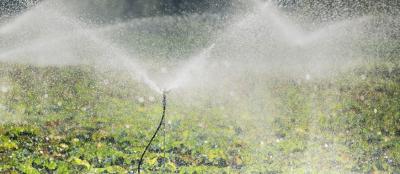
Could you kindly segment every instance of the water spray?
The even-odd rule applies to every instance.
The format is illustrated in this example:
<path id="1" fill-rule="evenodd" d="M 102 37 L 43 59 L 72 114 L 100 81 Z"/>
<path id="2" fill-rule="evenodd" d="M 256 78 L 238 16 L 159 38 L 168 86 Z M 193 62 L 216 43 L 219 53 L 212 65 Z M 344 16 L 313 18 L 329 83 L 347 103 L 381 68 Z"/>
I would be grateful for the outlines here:
<path id="1" fill-rule="evenodd" d="M 164 135 L 163 133 L 164 139 L 163 145 L 164 147 L 164 159 L 163 164 L 165 168 L 165 162 L 166 158 L 165 151 L 165 118 L 167 102 L 167 98 L 166 96 L 169 91 L 170 90 L 164 90 L 163 88 L 162 93 L 162 114 L 161 119 L 157 128 L 149 142 L 145 148 L 145 149 L 142 154 L 139 161 L 138 166 L 138 172 L 139 174 L 141 170 L 141 166 L 143 163 L 144 157 L 150 146 L 160 130 L 160 129 L 163 125 L 163 129 Z"/>
<path id="2" fill-rule="evenodd" d="M 154 139 L 157 135 L 163 125 L 163 133 L 164 141 L 163 139 L 164 153 L 164 159 L 163 163 L 164 167 L 164 172 L 165 170 L 165 164 L 166 158 L 165 149 L 166 140 L 165 142 L 166 137 L 165 126 L 165 117 L 167 101 L 167 97 L 166 96 L 171 90 L 183 85 L 188 80 L 188 76 L 187 75 L 190 71 L 191 70 L 195 68 L 194 65 L 203 64 L 204 64 L 205 59 L 209 56 L 211 50 L 214 48 L 215 44 L 212 44 L 211 46 L 206 49 L 200 54 L 194 57 L 192 61 L 190 64 L 181 69 L 179 75 L 174 79 L 178 79 L 172 82 L 174 83 L 167 85 L 167 89 L 160 89 L 154 82 L 149 80 L 150 83 L 145 83 L 147 84 L 153 89 L 158 92 L 162 94 L 163 97 L 162 102 L 162 107 L 163 109 L 161 119 L 157 128 L 142 154 L 138 165 L 138 173 L 140 173 L 141 167 L 145 155 L 148 150 Z"/>

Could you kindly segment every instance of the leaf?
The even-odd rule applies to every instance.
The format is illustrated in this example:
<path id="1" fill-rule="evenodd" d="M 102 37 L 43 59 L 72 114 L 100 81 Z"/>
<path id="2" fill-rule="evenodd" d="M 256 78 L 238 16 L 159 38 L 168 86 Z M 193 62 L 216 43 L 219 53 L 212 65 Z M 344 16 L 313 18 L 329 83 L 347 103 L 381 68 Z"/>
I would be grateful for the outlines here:
<path id="1" fill-rule="evenodd" d="M 80 166 L 81 166 L 87 169 L 90 169 L 91 166 L 89 162 L 85 160 L 80 159 L 76 157 L 72 157 L 70 161 L 74 164 Z"/>
<path id="2" fill-rule="evenodd" d="M 67 174 L 71 173 L 69 171 L 68 164 L 63 162 L 59 162 L 57 166 L 58 166 L 56 172 L 54 173 L 61 174 Z"/>
<path id="3" fill-rule="evenodd" d="M 176 171 L 177 167 L 176 166 L 173 162 L 169 161 L 169 163 L 168 161 L 166 165 L 167 167 L 170 171 Z"/>
<path id="4" fill-rule="evenodd" d="M 25 164 L 20 165 L 18 168 L 22 173 L 31 174 L 40 174 L 40 172 L 36 170 L 36 169 L 31 166 L 32 160 L 27 161 Z"/>
<path id="5" fill-rule="evenodd" d="M 148 165 L 150 166 L 154 166 L 157 162 L 157 157 L 155 157 L 149 160 L 148 161 Z"/>
<path id="6" fill-rule="evenodd" d="M 119 166 L 108 166 L 107 168 L 106 166 L 106 171 L 109 173 L 127 173 L 127 171 L 123 168 Z"/>
<path id="7" fill-rule="evenodd" d="M 13 150 L 18 149 L 18 148 L 17 144 L 11 141 L 5 141 L 4 143 L 3 141 L 0 145 L 0 152 L 5 151 Z"/>
<path id="8" fill-rule="evenodd" d="M 46 163 L 45 166 L 47 169 L 51 170 L 55 170 L 57 167 L 57 163 L 53 161 L 50 161 Z"/>

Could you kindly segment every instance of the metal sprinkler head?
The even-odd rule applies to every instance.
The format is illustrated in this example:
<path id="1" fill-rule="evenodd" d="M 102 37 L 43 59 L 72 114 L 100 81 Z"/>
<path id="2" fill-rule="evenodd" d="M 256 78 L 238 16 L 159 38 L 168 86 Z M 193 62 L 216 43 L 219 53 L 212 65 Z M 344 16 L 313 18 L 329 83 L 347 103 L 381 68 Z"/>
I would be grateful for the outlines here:
<path id="1" fill-rule="evenodd" d="M 165 95 L 167 94 L 172 90 L 168 89 L 161 89 L 162 94 Z"/>

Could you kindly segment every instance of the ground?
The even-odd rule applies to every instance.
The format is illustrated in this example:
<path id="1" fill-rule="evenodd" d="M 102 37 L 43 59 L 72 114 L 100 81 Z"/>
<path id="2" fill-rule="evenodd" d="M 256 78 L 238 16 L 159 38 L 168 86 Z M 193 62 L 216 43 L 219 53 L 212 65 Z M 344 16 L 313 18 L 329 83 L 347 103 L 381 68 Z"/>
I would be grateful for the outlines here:
<path id="1" fill-rule="evenodd" d="M 213 96 L 203 96 L 204 100 L 194 105 L 179 101 L 168 101 L 166 128 L 166 150 L 163 145 L 163 133 L 159 134 L 145 157 L 143 168 L 146 173 L 157 173 L 162 171 L 183 173 L 400 173 L 400 66 L 396 60 L 381 60 L 360 65 L 351 70 L 328 77 L 308 80 L 277 77 L 268 77 L 267 83 L 252 88 L 252 100 L 247 103 L 233 96 L 229 101 L 220 103 L 212 101 Z M 0 100 L 1 123 L 0 128 L 0 173 L 119 173 L 136 172 L 140 155 L 155 129 L 161 114 L 161 97 L 155 95 L 151 96 L 145 88 L 133 81 L 122 82 L 115 78 L 105 78 L 97 76 L 92 68 L 83 66 L 53 67 L 40 67 L 10 64 L 2 64 L 0 80 L 1 91 Z M 250 106 L 255 103 L 266 106 L 258 111 Z M 163 164 L 165 154 L 167 158 L 166 165 Z"/>

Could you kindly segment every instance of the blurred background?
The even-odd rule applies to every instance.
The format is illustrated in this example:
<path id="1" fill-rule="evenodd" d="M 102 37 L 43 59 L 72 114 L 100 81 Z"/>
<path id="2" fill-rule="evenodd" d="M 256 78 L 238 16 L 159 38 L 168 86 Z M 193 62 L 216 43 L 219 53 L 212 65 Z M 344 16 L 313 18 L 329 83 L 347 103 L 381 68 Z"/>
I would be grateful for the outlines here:
<path id="1" fill-rule="evenodd" d="M 237 10 L 244 7 L 248 6 L 253 0 L 246 1 L 242 0 L 115 0 L 111 1 L 105 0 L 87 0 L 83 1 L 75 0 L 71 0 L 70 4 L 77 4 L 88 13 L 94 12 L 110 19 L 132 18 L 139 17 L 159 16 L 168 15 L 180 15 L 194 13 L 223 13 L 228 12 L 233 9 Z M 379 0 L 347 1 L 349 0 L 270 0 L 279 6 L 291 11 L 300 11 L 311 16 L 322 18 L 328 18 L 361 14 L 375 13 L 398 14 L 400 3 L 399 1 Z M 10 15 L 23 10 L 42 0 L 2 0 L 0 3 L 0 12 L 2 16 Z"/>

